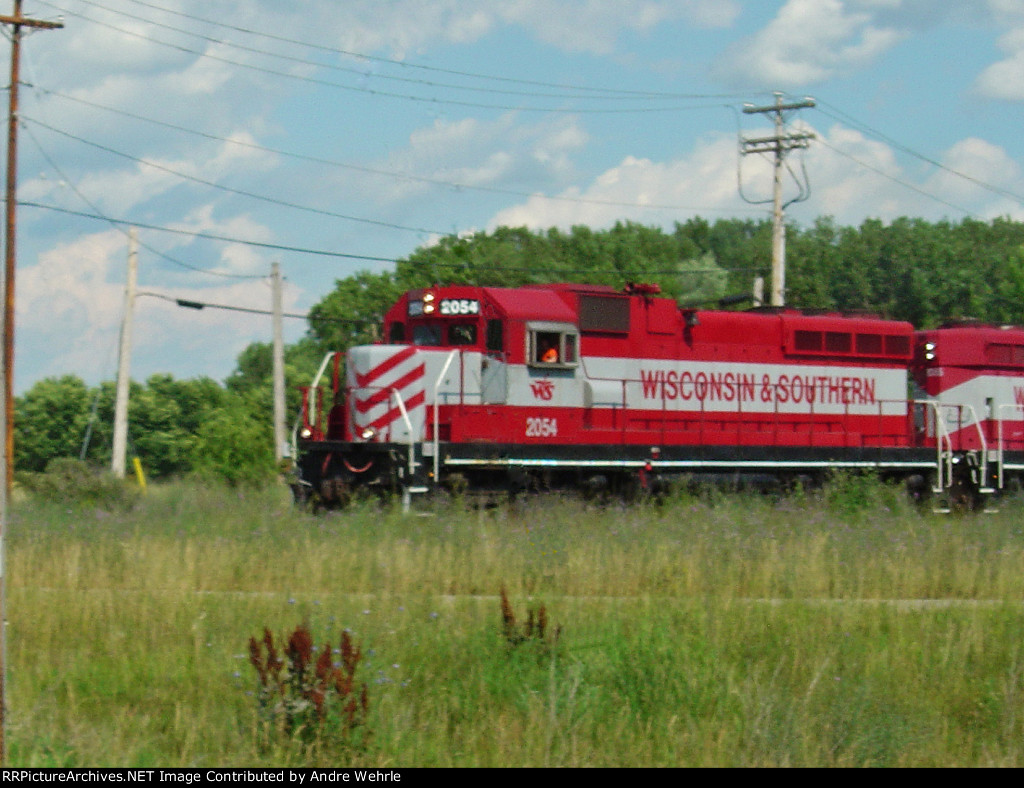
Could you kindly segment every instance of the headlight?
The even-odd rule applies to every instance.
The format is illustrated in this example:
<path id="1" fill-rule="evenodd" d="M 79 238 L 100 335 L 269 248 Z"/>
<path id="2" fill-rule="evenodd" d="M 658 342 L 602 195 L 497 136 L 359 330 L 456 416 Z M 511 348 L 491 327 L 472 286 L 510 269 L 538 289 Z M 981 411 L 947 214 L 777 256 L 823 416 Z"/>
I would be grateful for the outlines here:
<path id="1" fill-rule="evenodd" d="M 303 427 L 300 432 L 300 436 L 304 439 L 309 439 L 312 435 L 312 430 L 308 427 Z"/>
<path id="2" fill-rule="evenodd" d="M 377 432 L 373 427 L 364 427 L 360 433 L 360 437 L 364 440 L 368 441 L 376 436 Z"/>

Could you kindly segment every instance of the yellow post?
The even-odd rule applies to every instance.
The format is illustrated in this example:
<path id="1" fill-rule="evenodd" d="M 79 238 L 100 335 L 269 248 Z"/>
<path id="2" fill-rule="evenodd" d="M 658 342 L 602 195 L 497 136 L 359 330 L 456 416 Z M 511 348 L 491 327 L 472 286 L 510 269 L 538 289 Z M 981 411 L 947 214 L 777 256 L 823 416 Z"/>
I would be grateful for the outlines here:
<path id="1" fill-rule="evenodd" d="M 144 494 L 146 491 L 146 481 L 139 457 L 135 457 L 133 457 L 133 465 L 139 485 Z"/>

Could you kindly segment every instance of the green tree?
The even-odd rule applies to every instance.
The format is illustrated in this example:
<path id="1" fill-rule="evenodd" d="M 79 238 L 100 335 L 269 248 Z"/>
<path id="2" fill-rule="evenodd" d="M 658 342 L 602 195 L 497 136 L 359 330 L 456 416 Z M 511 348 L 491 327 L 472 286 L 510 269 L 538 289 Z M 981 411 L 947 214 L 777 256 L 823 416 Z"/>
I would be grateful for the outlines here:
<path id="1" fill-rule="evenodd" d="M 60 457 L 78 458 L 87 424 L 90 404 L 90 394 L 84 382 L 76 376 L 69 375 L 58 378 L 52 377 L 39 381 L 23 395 L 15 399 L 14 462 L 16 470 L 42 472 L 50 460 Z"/>
<path id="2" fill-rule="evenodd" d="M 233 485 L 258 484 L 267 482 L 275 473 L 275 458 L 273 446 L 273 429 L 269 419 L 260 418 L 252 400 L 243 395 L 231 395 L 222 408 L 210 414 L 197 433 L 193 457 L 193 468 L 198 474 L 221 480 Z"/>

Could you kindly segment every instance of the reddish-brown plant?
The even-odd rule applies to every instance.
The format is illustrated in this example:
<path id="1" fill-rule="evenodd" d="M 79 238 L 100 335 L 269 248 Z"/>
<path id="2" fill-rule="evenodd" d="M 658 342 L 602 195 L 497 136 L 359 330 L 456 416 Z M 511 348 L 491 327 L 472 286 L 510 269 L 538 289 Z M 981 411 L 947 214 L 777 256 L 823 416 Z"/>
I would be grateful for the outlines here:
<path id="1" fill-rule="evenodd" d="M 527 641 L 535 641 L 548 647 L 556 645 L 561 633 L 561 625 L 558 626 L 552 636 L 548 638 L 548 618 L 546 608 L 543 604 L 536 608 L 527 608 L 527 619 L 520 629 L 505 588 L 501 587 L 500 597 L 502 624 L 502 631 L 509 644 L 514 646 Z"/>
<path id="2" fill-rule="evenodd" d="M 262 640 L 252 637 L 249 641 L 249 660 L 256 672 L 259 684 L 259 701 L 263 719 L 268 728 L 281 730 L 288 735 L 301 734 L 307 741 L 319 738 L 332 718 L 339 726 L 344 736 L 350 737 L 354 730 L 365 723 L 369 707 L 368 691 L 364 683 L 357 693 L 355 673 L 362 657 L 361 647 L 354 645 L 348 632 L 342 633 L 336 652 L 328 641 L 317 653 L 309 628 L 304 624 L 297 627 L 286 640 L 285 652 L 287 663 L 279 656 L 269 629 L 265 629 Z M 333 661 L 335 652 L 340 656 L 339 662 Z"/>

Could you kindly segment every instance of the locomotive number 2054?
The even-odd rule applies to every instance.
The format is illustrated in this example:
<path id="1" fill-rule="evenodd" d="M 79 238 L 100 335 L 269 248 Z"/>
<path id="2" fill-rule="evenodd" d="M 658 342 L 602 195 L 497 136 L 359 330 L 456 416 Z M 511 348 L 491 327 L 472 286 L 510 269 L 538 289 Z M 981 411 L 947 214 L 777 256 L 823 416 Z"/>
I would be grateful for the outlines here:
<path id="1" fill-rule="evenodd" d="M 442 299 L 439 304 L 439 308 L 440 314 L 446 316 L 469 315 L 477 315 L 480 311 L 479 301 L 474 299 Z"/>
<path id="2" fill-rule="evenodd" d="M 526 423 L 526 437 L 554 437 L 558 435 L 557 419 L 549 417 L 528 417 Z"/>

